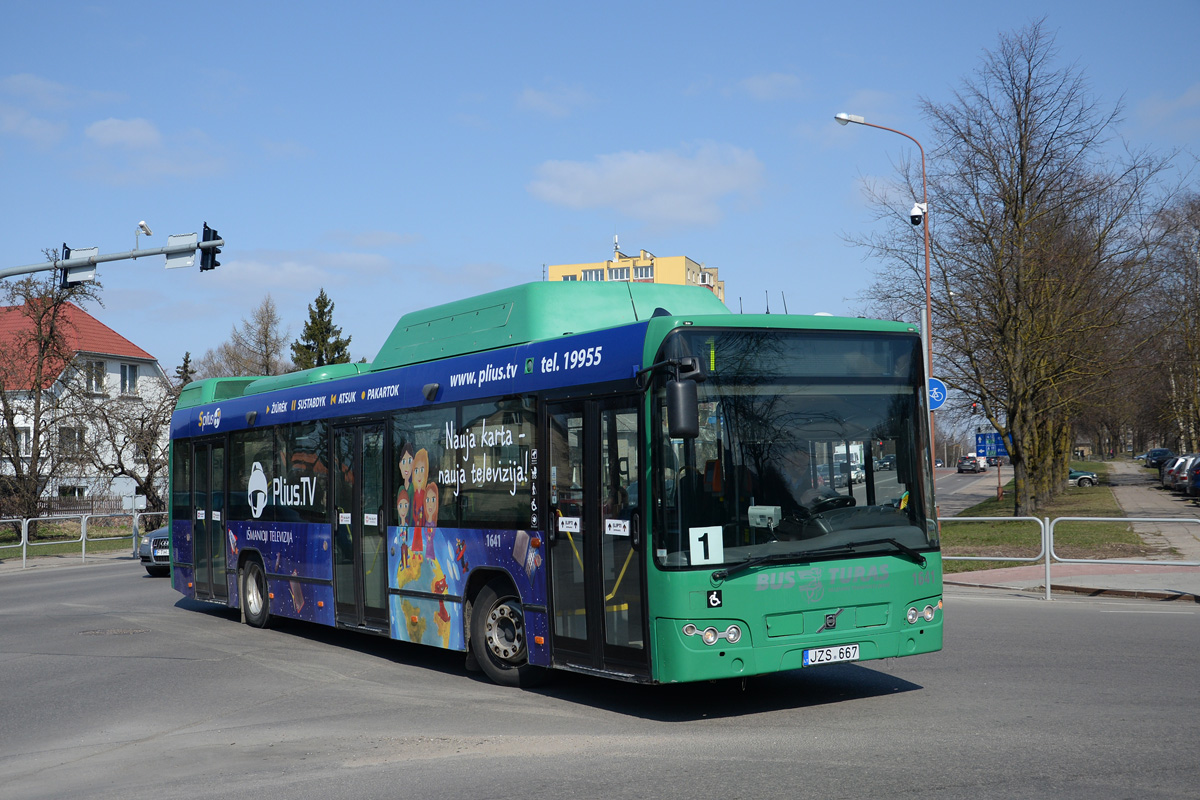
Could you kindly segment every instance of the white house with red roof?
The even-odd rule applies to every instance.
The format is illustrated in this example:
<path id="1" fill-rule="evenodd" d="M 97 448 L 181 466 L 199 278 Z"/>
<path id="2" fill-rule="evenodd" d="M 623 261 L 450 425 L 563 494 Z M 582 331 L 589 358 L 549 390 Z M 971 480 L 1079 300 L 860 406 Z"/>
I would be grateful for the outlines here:
<path id="1" fill-rule="evenodd" d="M 73 391 L 75 396 L 100 400 L 107 398 L 157 402 L 169 388 L 169 382 L 154 356 L 74 304 L 66 303 L 63 310 L 61 332 L 71 359 L 65 362 L 47 359 L 39 375 L 26 346 L 35 328 L 25 306 L 0 306 L 0 386 L 16 411 L 14 422 L 23 456 L 29 456 L 32 440 L 29 406 L 38 384 L 46 395 L 61 400 Z M 99 475 L 75 459 L 57 462 L 43 493 L 47 497 L 125 496 L 134 494 L 132 479 Z M 80 446 L 95 439 L 87 435 L 87 418 L 64 411 L 64 402 L 56 415 L 49 437 L 60 445 L 76 441 Z M 12 465 L 5 459 L 0 459 L 0 474 L 12 474 Z"/>

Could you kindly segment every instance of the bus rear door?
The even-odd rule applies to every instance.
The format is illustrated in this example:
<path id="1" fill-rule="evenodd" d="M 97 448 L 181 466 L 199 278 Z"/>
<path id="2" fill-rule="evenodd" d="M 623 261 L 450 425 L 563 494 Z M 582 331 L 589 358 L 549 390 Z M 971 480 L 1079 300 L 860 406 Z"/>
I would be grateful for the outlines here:
<path id="1" fill-rule="evenodd" d="M 193 506 L 192 513 L 194 536 L 194 570 L 195 596 L 200 599 L 223 600 L 228 599 L 226 546 L 224 535 L 226 453 L 224 440 L 196 442 L 193 447 L 194 469 Z"/>
<path id="2" fill-rule="evenodd" d="M 388 628 L 386 529 L 387 504 L 384 487 L 384 427 L 381 422 L 334 428 L 333 449 L 334 559 L 334 571 L 336 616 L 338 625 L 382 629 Z"/>

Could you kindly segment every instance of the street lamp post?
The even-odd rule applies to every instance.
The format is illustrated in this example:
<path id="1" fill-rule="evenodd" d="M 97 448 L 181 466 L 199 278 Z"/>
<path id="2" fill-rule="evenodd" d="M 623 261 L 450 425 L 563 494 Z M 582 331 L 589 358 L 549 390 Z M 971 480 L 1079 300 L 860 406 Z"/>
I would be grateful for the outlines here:
<path id="1" fill-rule="evenodd" d="M 903 136 L 917 145 L 921 155 L 922 189 L 922 199 L 920 204 L 914 206 L 909 215 L 914 225 L 919 221 L 923 224 L 925 272 L 925 320 L 924 331 L 927 349 L 927 379 L 933 377 L 932 320 L 929 222 L 927 196 L 927 187 L 924 150 L 920 142 L 911 135 L 895 129 L 866 122 L 863 117 L 842 112 L 835 115 L 836 121 L 843 126 L 853 123 L 887 131 Z M 935 453 L 934 444 L 935 434 L 933 412 L 930 411 L 929 419 L 931 454 Z M 917 219 L 919 211 L 921 220 Z"/>

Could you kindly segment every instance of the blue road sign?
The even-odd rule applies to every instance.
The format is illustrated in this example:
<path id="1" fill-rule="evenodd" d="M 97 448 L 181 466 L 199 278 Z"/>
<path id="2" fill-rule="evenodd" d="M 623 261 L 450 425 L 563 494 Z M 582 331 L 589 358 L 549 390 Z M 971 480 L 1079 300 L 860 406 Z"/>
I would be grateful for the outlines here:
<path id="1" fill-rule="evenodd" d="M 980 456 L 995 457 L 1005 457 L 1009 455 L 1006 446 L 1006 442 L 999 432 L 986 433 L 976 434 L 976 455 Z"/>
<path id="2" fill-rule="evenodd" d="M 939 409 L 945 403 L 947 396 L 947 389 L 944 383 L 939 379 L 930 377 L 928 381 L 929 409 L 932 411 Z"/>

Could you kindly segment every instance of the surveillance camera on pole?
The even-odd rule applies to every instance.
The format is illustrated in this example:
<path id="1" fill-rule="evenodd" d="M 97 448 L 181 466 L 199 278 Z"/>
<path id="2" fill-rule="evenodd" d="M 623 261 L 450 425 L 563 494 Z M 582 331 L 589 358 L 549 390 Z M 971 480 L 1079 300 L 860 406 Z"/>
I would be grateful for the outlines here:
<path id="1" fill-rule="evenodd" d="M 916 226 L 921 224 L 927 211 L 927 203 L 914 203 L 913 207 L 910 211 L 910 220 L 912 225 Z"/>

